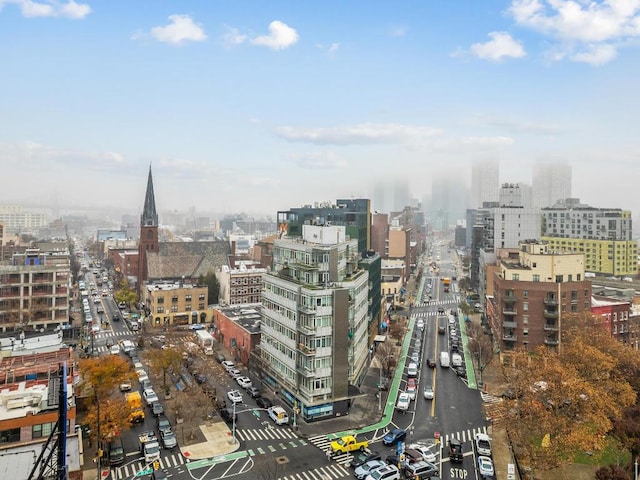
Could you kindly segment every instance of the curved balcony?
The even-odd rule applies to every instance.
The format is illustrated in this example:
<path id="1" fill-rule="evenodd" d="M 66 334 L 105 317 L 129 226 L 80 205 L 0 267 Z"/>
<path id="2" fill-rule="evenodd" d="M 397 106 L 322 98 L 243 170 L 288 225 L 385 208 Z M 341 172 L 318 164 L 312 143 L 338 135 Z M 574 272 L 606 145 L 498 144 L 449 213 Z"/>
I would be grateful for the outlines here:
<path id="1" fill-rule="evenodd" d="M 557 331 L 559 330 L 559 326 L 555 323 L 546 323 L 544 326 L 544 330 L 547 331 Z"/>
<path id="2" fill-rule="evenodd" d="M 556 338 L 545 338 L 544 340 L 544 344 L 552 346 L 556 346 L 559 345 L 559 340 Z"/>
<path id="3" fill-rule="evenodd" d="M 544 305 L 549 306 L 557 306 L 558 304 L 558 299 L 555 297 L 545 297 L 544 301 Z"/>
<path id="4" fill-rule="evenodd" d="M 513 334 L 505 334 L 507 333 L 503 334 L 503 340 L 506 341 L 513 342 L 517 341 L 517 335 Z"/>
<path id="5" fill-rule="evenodd" d="M 556 310 L 552 310 L 544 309 L 543 314 L 543 316 L 547 319 L 558 319 L 559 315 L 558 311 Z"/>
<path id="6" fill-rule="evenodd" d="M 503 308 L 502 312 L 504 315 L 513 316 L 517 315 L 517 309 L 511 306 L 510 306 Z"/>

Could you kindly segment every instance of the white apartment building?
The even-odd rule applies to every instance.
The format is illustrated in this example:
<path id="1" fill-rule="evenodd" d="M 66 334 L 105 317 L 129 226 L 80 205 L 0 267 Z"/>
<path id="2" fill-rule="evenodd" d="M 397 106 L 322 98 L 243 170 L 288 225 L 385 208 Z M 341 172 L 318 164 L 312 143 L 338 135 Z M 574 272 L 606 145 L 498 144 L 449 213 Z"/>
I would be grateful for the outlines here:
<path id="1" fill-rule="evenodd" d="M 326 226 L 304 225 L 302 238 L 284 238 L 274 241 L 273 270 L 264 276 L 264 283 L 260 350 L 263 380 L 274 389 L 307 421 L 328 418 L 346 413 L 350 405 L 350 396 L 365 373 L 369 350 L 368 339 L 368 272 L 358 267 L 358 240 L 347 238 L 344 226 Z"/>
<path id="2" fill-rule="evenodd" d="M 46 226 L 46 218 L 44 214 L 25 211 L 22 206 L 12 205 L 0 205 L 0 222 L 4 223 L 6 230 L 13 233 L 28 231 L 35 231 Z"/>

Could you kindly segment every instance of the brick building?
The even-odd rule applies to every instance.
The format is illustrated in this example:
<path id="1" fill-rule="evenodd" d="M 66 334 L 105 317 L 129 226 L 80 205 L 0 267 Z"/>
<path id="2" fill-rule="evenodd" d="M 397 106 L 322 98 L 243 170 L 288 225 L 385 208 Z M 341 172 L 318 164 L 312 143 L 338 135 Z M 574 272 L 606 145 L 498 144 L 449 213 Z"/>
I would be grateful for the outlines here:
<path id="1" fill-rule="evenodd" d="M 261 309 L 261 305 L 234 305 L 234 306 L 214 308 L 213 312 L 212 321 L 213 337 L 230 352 L 234 360 L 242 362 L 245 366 L 249 366 L 251 353 L 260 342 Z"/>

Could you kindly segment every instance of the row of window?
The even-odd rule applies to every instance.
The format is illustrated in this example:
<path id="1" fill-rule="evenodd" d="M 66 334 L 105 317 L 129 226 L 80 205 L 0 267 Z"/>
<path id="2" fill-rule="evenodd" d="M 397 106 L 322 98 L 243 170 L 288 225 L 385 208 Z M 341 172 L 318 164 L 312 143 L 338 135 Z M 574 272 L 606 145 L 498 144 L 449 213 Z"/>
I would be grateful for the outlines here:
<path id="1" fill-rule="evenodd" d="M 47 423 L 32 425 L 32 439 L 47 437 L 50 435 L 56 424 L 56 422 L 49 422 Z M 21 428 L 17 428 L 9 429 L 0 431 L 0 444 L 19 442 L 21 439 Z M 67 420 L 67 429 L 69 432 L 70 426 L 70 420 Z"/>
<path id="2" fill-rule="evenodd" d="M 254 275 L 249 277 L 232 277 L 230 281 L 230 285 L 234 286 L 235 285 L 257 285 L 255 284 L 262 285 L 262 276 L 258 276 Z"/>
<path id="3" fill-rule="evenodd" d="M 158 304 L 164 304 L 165 302 L 165 297 L 161 296 L 155 298 L 155 302 Z M 180 298 L 176 295 L 175 295 L 171 297 L 171 302 L 174 303 L 178 303 L 179 299 Z M 189 302 L 193 301 L 192 300 L 192 295 L 185 295 L 184 297 L 184 301 Z M 205 301 L 205 294 L 199 294 L 198 296 L 198 300 L 201 301 Z"/>

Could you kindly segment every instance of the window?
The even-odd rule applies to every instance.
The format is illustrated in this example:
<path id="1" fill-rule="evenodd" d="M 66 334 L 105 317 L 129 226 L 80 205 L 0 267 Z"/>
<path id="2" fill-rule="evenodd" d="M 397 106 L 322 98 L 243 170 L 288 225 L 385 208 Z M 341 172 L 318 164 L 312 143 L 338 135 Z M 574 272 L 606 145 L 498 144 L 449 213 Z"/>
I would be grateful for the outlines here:
<path id="1" fill-rule="evenodd" d="M 513 273 L 512 276 L 512 280 L 515 281 L 519 281 L 519 274 L 515 273 Z"/>
<path id="2" fill-rule="evenodd" d="M 160 304 L 164 304 L 164 297 L 158 297 L 157 299 L 157 303 Z"/>
<path id="3" fill-rule="evenodd" d="M 563 275 L 556 275 L 555 278 L 555 283 L 562 283 L 563 281 Z"/>
<path id="4" fill-rule="evenodd" d="M 528 315 L 523 315 L 523 323 L 524 325 L 528 325 L 528 317 L 529 319 Z"/>
<path id="5" fill-rule="evenodd" d="M 192 298 L 192 296 L 190 295 L 186 295 L 185 297 L 185 301 L 190 302 L 191 302 Z"/>
<path id="6" fill-rule="evenodd" d="M 198 300 L 203 301 L 205 300 L 205 295 L 203 294 L 199 294 L 198 296 Z"/>
<path id="7" fill-rule="evenodd" d="M 20 428 L 15 428 L 13 429 L 9 429 L 0 431 L 0 444 L 17 442 L 20 441 Z"/>
<path id="8" fill-rule="evenodd" d="M 55 425 L 55 421 L 50 423 L 47 423 L 35 425 L 32 426 L 32 438 L 36 438 L 47 437 L 50 435 L 52 430 Z"/>
<path id="9" fill-rule="evenodd" d="M 534 274 L 532 277 L 533 282 L 540 282 L 540 275 L 538 274 Z"/>
<path id="10" fill-rule="evenodd" d="M 157 313 L 164 313 L 164 307 L 162 306 L 158 306 L 157 309 Z"/>
<path id="11" fill-rule="evenodd" d="M 528 302 L 523 302 L 523 309 L 524 311 L 528 311 Z"/>
<path id="12" fill-rule="evenodd" d="M 528 298 L 528 290 L 523 290 L 523 296 L 524 298 Z"/>
<path id="13" fill-rule="evenodd" d="M 178 296 L 174 296 L 176 295 L 172 296 L 172 303 L 177 303 L 178 301 Z"/>

